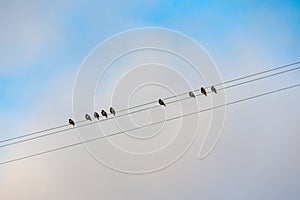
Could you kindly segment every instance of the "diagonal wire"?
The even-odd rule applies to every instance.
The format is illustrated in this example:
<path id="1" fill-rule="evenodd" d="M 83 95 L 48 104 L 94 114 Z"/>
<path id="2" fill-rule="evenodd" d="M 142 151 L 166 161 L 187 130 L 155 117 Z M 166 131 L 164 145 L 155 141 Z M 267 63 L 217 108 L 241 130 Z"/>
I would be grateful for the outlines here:
<path id="1" fill-rule="evenodd" d="M 233 79 L 220 83 L 213 85 L 214 86 L 218 86 L 233 82 L 249 78 L 255 76 L 263 74 L 274 71 L 281 69 L 282 69 L 295 65 L 300 64 L 300 60 L 299 62 L 296 62 L 284 65 L 270 69 L 262 71 L 248 75 L 240 77 Z M 150 104 L 157 103 L 157 101 L 151 101 L 146 103 L 137 105 L 132 107 L 119 110 L 118 112 L 122 112 L 125 111 L 139 107 L 144 106 Z M 173 98 L 185 95 L 188 93 L 186 92 L 184 92 L 179 94 L 170 96 L 163 99 L 163 100 L 167 100 Z M 200 89 L 196 89 L 192 91 L 195 92 L 200 91 Z M 208 89 L 212 86 L 208 86 L 204 88 L 207 89 Z"/>
<path id="2" fill-rule="evenodd" d="M 1 162 L 0 161 L 0 165 L 2 165 L 30 158 L 57 151 L 84 144 L 89 143 L 117 135 L 123 134 L 123 133 L 132 131 L 140 129 L 154 125 L 167 122 L 170 121 L 183 118 L 189 116 L 197 114 L 211 110 L 231 105 L 247 101 L 258 98 L 264 96 L 280 92 L 294 88 L 299 87 L 300 83 L 293 85 L 279 89 L 263 93 L 245 98 L 230 102 L 217 106 L 211 107 L 206 109 L 200 110 L 186 114 L 178 116 L 164 120 L 137 127 L 123 131 L 118 132 L 107 135 L 84 141 L 74 143 L 56 148 L 50 149 L 46 151 L 43 151 L 25 156 L 20 157 L 13 159 Z"/>
<path id="3" fill-rule="evenodd" d="M 249 78 L 255 76 L 274 71 L 281 69 L 287 68 L 287 67 L 295 65 L 300 64 L 300 62 L 296 62 L 285 65 L 284 65 L 274 68 L 268 70 L 262 71 L 245 76 L 240 77 L 220 83 L 214 85 L 215 87 L 233 82 Z M 41 133 L 51 131 L 57 129 L 63 128 L 71 125 L 69 124 L 64 124 L 66 125 L 61 125 L 46 129 L 14 137 L 8 138 L 9 139 L 0 140 L 0 144 L 19 139 L 26 137 L 32 136 Z M 299 67 L 298 67 L 276 73 L 269 76 L 261 77 L 245 82 L 244 83 L 252 82 L 258 80 L 265 78 L 266 78 L 284 73 L 292 71 L 299 69 Z M 151 104 L 157 103 L 157 101 L 152 101 L 150 102 L 149 102 L 124 109 L 116 111 L 116 113 L 124 112 L 125 111 L 132 110 L 132 109 L 144 106 Z M 163 99 L 164 100 L 173 99 L 171 98 L 177 97 L 177 98 L 184 95 L 187 95 L 188 92 L 184 92 L 177 95 L 170 96 Z M 81 120 L 76 122 L 76 124 L 80 124 L 84 122 L 86 122 L 86 120 Z M 232 86 L 226 88 L 234 87 L 240 85 L 239 83 L 238 84 L 230 85 Z M 126 113 L 125 115 L 136 113 L 137 112 L 129 112 L 131 113 Z M 197 92 L 201 89 L 195 89 L 197 90 L 193 90 L 193 92 Z M 51 133 L 54 133 L 52 134 L 62 132 L 60 131 L 56 131 Z M 8 145 L 0 145 L 0 148 L 6 146 L 10 146 Z M 147 110 L 150 108 L 145 109 L 138 110 L 141 111 Z M 204 88 L 208 89 L 211 87 L 206 87 Z M 45 136 L 49 135 L 50 134 L 45 134 Z M 118 115 L 120 116 L 124 116 L 124 114 L 122 115 Z M 104 119 L 100 121 L 105 121 L 105 119 Z M 62 131 L 66 130 L 67 129 L 63 129 Z M 185 98 L 183 100 L 187 99 L 189 98 Z M 177 101 L 173 101 L 171 103 L 175 102 Z M 156 107 L 160 107 L 158 106 L 153 106 Z M 85 126 L 86 124 L 82 125 Z M 91 123 L 86 123 L 89 124 Z M 41 137 L 36 137 L 39 138 Z M 27 141 L 29 140 L 24 140 Z"/>
<path id="4" fill-rule="evenodd" d="M 113 119 L 118 118 L 132 114 L 144 111 L 158 107 L 162 107 L 160 105 L 156 104 L 156 105 L 138 110 L 127 113 L 122 114 L 117 116 L 113 118 L 107 118 L 97 121 L 92 122 L 77 126 L 60 130 L 41 135 L 36 136 L 21 140 L 1 145 L 0 144 L 0 148 L 6 147 L 25 142 L 41 138 L 52 135 L 79 128 L 83 127 L 102 122 L 104 121 Z M 278 75 L 289 72 L 294 71 L 298 69 L 300 69 L 300 67 L 297 67 L 290 69 L 279 72 L 272 74 L 249 80 L 235 84 L 230 85 L 222 88 L 217 89 L 219 90 L 223 90 L 238 86 L 252 82 L 260 80 Z M 192 98 L 188 96 L 183 98 L 172 101 L 167 102 L 167 105 L 182 101 L 189 99 L 191 99 Z M 201 93 L 194 96 L 199 96 L 204 95 Z M 211 93 L 211 91 L 207 91 L 207 93 Z M 85 121 L 87 120 L 82 120 Z"/>

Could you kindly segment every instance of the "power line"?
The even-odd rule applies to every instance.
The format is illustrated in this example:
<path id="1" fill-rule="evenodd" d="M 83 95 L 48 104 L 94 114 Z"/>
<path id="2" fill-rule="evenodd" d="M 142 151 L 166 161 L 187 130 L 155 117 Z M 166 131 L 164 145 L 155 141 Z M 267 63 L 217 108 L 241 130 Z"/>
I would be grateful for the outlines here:
<path id="1" fill-rule="evenodd" d="M 296 65 L 300 63 L 300 61 L 299 61 L 297 62 L 296 62 L 284 65 L 270 69 L 262 71 L 248 75 L 240 77 L 230 80 L 220 83 L 213 85 L 216 86 L 217 86 L 233 82 L 241 80 L 255 76 L 270 72 L 286 68 L 290 66 Z M 27 134 L 22 135 L 14 137 L 0 141 L 0 143 L 2 143 L 10 141 L 24 137 L 26 137 L 49 131 L 69 126 L 69 124 L 63 124 L 65 125 L 61 125 L 46 129 L 34 132 Z M 116 113 L 124 112 L 125 111 L 140 107 L 150 104 L 157 103 L 157 101 L 152 101 L 142 104 L 141 104 L 127 108 L 116 111 Z M 167 97 L 162 100 L 172 99 L 171 98 L 182 96 L 187 94 L 186 93 L 186 92 L 180 94 Z M 81 120 L 76 122 L 76 124 L 78 124 L 86 121 L 84 120 Z M 196 92 L 200 90 L 199 89 L 197 89 L 192 92 Z M 207 89 L 210 87 L 204 87 Z"/>
<path id="2" fill-rule="evenodd" d="M 132 114 L 144 111 L 158 107 L 162 106 L 157 104 L 156 105 L 149 107 L 144 108 L 139 110 L 133 111 L 129 113 L 125 113 L 115 117 L 116 118 L 105 118 L 101 120 L 96 121 L 73 127 L 68 128 L 53 132 L 25 139 L 1 145 L 0 144 L 0 148 L 6 147 L 14 145 L 37 139 L 56 134 L 82 127 L 87 126 L 109 120 L 113 119 L 118 118 Z M 275 76 L 281 74 L 293 71 L 300 69 L 300 67 L 296 67 L 291 69 L 290 69 L 260 77 L 242 82 L 235 84 L 234 84 L 221 88 L 218 89 L 219 91 L 239 86 L 245 84 L 256 81 Z M 183 98 L 172 101 L 168 102 L 167 101 L 167 105 L 182 101 L 189 99 L 191 99 L 191 97 L 185 97 Z M 194 95 L 196 96 L 200 96 L 203 94 L 201 93 Z M 207 93 L 211 93 L 211 91 L 207 91 Z"/>
<path id="3" fill-rule="evenodd" d="M 70 126 L 70 124 L 63 124 L 65 125 L 61 125 L 46 129 L 45 129 L 38 131 L 26 134 L 21 135 L 19 136 L 13 137 L 6 139 L 0 141 L 0 144 L 3 143 L 18 139 L 25 137 L 27 137 L 41 133 L 51 131 L 57 129 L 64 128 L 62 127 Z M 76 122 L 77 124 L 80 123 L 84 122 L 87 120 L 83 120 Z"/>
<path id="4" fill-rule="evenodd" d="M 270 69 L 262 71 L 248 75 L 240 77 L 233 79 L 220 83 L 214 85 L 214 86 L 218 86 L 233 82 L 249 78 L 255 76 L 270 72 L 275 71 L 281 69 L 287 68 L 287 67 L 295 65 L 300 64 L 300 61 L 292 63 L 284 65 L 283 65 Z M 119 110 L 118 112 L 121 112 L 129 110 L 143 106 L 150 104 L 157 103 L 157 101 L 151 101 L 146 103 L 137 105 L 132 107 Z M 163 98 L 163 100 L 167 100 L 173 98 L 185 95 L 188 93 L 186 92 L 184 92 L 179 94 L 170 96 L 165 98 Z M 196 89 L 192 91 L 195 92 L 196 92 L 200 90 L 201 89 Z M 207 89 L 208 89 L 212 86 L 208 86 L 204 88 Z"/>
<path id="5" fill-rule="evenodd" d="M 0 162 L 0 165 L 2 165 L 22 160 L 33 157 L 65 149 L 76 146 L 96 141 L 113 136 L 122 134 L 126 132 L 130 132 L 136 130 L 144 128 L 158 124 L 178 119 L 197 114 L 211 110 L 212 110 L 230 105 L 231 105 L 247 101 L 271 94 L 280 92 L 300 86 L 300 83 L 293 85 L 279 89 L 252 96 L 234 101 L 217 106 L 208 108 L 206 109 L 200 110 L 190 113 L 178 116 L 164 120 L 137 127 L 123 131 L 118 132 L 107 135 L 84 141 L 80 142 L 73 143 L 68 145 L 55 148 L 44 151 L 13 159 L 6 161 Z"/>
<path id="6" fill-rule="evenodd" d="M 37 136 L 18 141 L 0 145 L 0 149 L 1 148 L 13 145 L 40 138 L 52 135 L 70 130 L 77 128 L 79 128 L 93 124 L 101 122 L 112 119 L 115 119 L 113 118 L 104 118 L 104 119 L 97 121 L 96 121 L 73 127 L 60 130 Z M 271 74 L 253 79 L 249 80 L 239 83 L 220 88 L 217 90 L 222 90 L 227 89 L 238 86 L 248 83 L 260 80 L 278 75 L 300 69 L 300 67 L 296 67 L 290 69 Z M 0 141 L 0 144 L 3 143 L 25 137 L 36 135 L 36 134 L 48 131 L 58 129 L 56 128 L 50 128 L 43 131 L 34 132 L 29 134 L 28 134 L 15 137 Z M 127 113 L 116 116 L 115 118 L 117 118 L 136 113 L 151 109 L 156 107 L 160 107 L 160 105 L 156 104 L 156 105 Z M 265 72 L 275 71 L 277 69 L 281 69 L 288 66 L 294 65 L 300 63 L 300 62 L 296 62 L 298 63 L 294 63 L 290 64 L 264 71 Z M 167 102 L 167 104 L 171 104 L 177 102 L 186 100 L 192 98 L 190 97 L 187 97 L 179 99 L 173 101 Z M 244 77 L 250 77 L 254 75 L 259 75 L 263 73 L 264 72 L 261 72 L 253 74 Z M 187 92 L 186 92 L 175 96 L 177 97 L 183 95 L 187 95 Z M 59 128 L 64 128 L 62 127 L 70 126 L 71 125 L 67 124 L 65 125 L 59 126 Z M 82 120 L 75 123 L 79 124 L 78 123 L 86 122 L 86 120 Z M 235 81 L 244 79 L 241 76 L 240 78 L 234 79 Z M 229 83 L 233 81 L 231 81 L 227 81 L 223 83 Z M 202 95 L 201 93 L 197 95 L 195 96 L 198 96 Z M 193 91 L 199 91 L 199 89 L 195 90 Z M 222 84 L 220 84 L 215 85 L 218 86 Z M 210 91 L 206 92 L 210 94 Z M 157 101 L 154 102 L 157 103 Z"/>

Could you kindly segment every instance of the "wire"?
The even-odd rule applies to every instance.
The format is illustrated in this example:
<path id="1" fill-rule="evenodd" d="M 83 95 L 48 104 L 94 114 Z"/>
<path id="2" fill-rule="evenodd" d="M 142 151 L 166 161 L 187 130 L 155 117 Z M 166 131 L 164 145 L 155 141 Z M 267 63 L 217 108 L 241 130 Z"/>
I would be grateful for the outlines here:
<path id="1" fill-rule="evenodd" d="M 217 106 L 208 108 L 206 109 L 200 110 L 190 113 L 178 116 L 164 120 L 137 127 L 123 131 L 118 132 L 107 135 L 84 141 L 74 143 L 56 148 L 50 149 L 49 150 L 36 153 L 5 161 L 1 162 L 0 161 L 0 165 L 2 165 L 22 160 L 53 152 L 61 150 L 80 145 L 96 141 L 113 136 L 122 134 L 126 132 L 130 132 L 136 130 L 144 128 L 158 124 L 178 119 L 197 114 L 211 110 L 243 102 L 258 98 L 264 96 L 290 89 L 295 88 L 300 86 L 300 83 L 293 85 L 279 89 L 252 96 L 234 101 Z"/>
<path id="2" fill-rule="evenodd" d="M 108 120 L 117 118 L 136 113 L 144 111 L 158 107 L 160 107 L 160 105 L 156 104 L 156 105 L 138 110 L 123 114 L 120 115 L 113 118 L 105 118 L 101 120 L 92 122 L 77 126 L 60 130 L 58 131 L 52 132 L 45 134 L 29 138 L 22 140 L 1 145 L 0 146 L 0 148 L 6 147 L 17 144 L 25 142 L 44 137 L 56 134 L 67 131 L 72 130 L 76 128 L 79 128 L 97 123 L 99 123 Z M 217 90 L 223 90 L 242 85 L 248 83 L 260 80 L 278 75 L 289 72 L 294 71 L 298 69 L 300 69 L 300 67 L 296 67 L 290 69 L 279 72 L 272 74 L 249 80 L 239 83 L 220 88 Z M 170 104 L 189 99 L 191 99 L 191 97 L 186 97 L 184 98 L 183 98 L 168 102 L 165 103 Z M 13 140 L 13 138 L 2 141 L 0 141 L 0 144 L 5 141 L 9 141 Z M 201 94 L 194 95 L 196 96 L 200 96 L 203 94 L 199 93 Z M 208 94 L 212 91 L 207 91 Z M 83 120 L 79 122 L 82 122 L 87 120 Z M 21 138 L 21 136 L 20 136 L 16 138 Z M 34 133 L 30 134 L 33 135 Z"/>
<path id="3" fill-rule="evenodd" d="M 300 61 L 296 62 L 284 65 L 274 68 L 268 70 L 262 71 L 248 75 L 241 77 L 240 77 L 233 79 L 220 83 L 213 85 L 214 86 L 218 86 L 233 82 L 241 80 L 255 76 L 259 75 L 273 71 L 279 70 L 280 69 L 287 68 L 287 67 L 295 65 L 300 64 Z M 128 108 L 120 110 L 117 112 L 121 112 L 125 111 L 139 107 L 144 106 L 150 104 L 157 103 L 157 101 L 152 101 L 147 103 L 141 104 Z M 175 95 L 164 98 L 162 99 L 165 100 L 170 99 L 176 97 L 182 96 L 187 94 L 187 92 L 185 92 Z M 200 89 L 196 89 L 192 91 L 195 92 L 200 91 Z M 211 86 L 208 86 L 204 88 L 207 89 L 209 89 Z"/>
<path id="4" fill-rule="evenodd" d="M 30 133 L 21 135 L 19 136 L 13 137 L 6 139 L 0 141 L 0 144 L 3 143 L 18 139 L 25 137 L 32 136 L 40 133 L 47 132 L 53 130 L 62 128 L 68 126 L 70 126 L 70 124 L 64 124 L 66 125 L 61 125 L 46 129 Z M 84 122 L 87 120 L 83 120 L 76 122 L 77 124 L 80 123 Z"/>
<path id="5" fill-rule="evenodd" d="M 107 118 L 97 121 L 92 122 L 77 126 L 53 132 L 29 138 L 22 140 L 1 145 L 0 144 L 0 148 L 6 147 L 25 142 L 37 139 L 56 134 L 75 129 L 75 128 L 79 128 L 102 122 L 104 121 L 113 119 L 118 118 L 132 114 L 144 111 L 158 107 L 161 107 L 161 105 L 156 104 L 156 105 L 138 110 L 130 112 L 131 113 L 125 113 L 114 118 Z M 300 67 L 295 67 L 297 68 L 294 68 L 279 72 L 261 77 L 253 79 L 239 83 L 220 88 L 217 90 L 223 90 L 242 85 L 248 83 L 256 81 L 275 76 L 281 74 L 293 71 L 299 69 L 300 69 Z M 167 105 L 178 102 L 183 101 L 189 99 L 191 99 L 191 97 L 187 97 L 179 99 L 173 101 L 167 102 Z M 199 96 L 203 95 L 201 92 L 200 94 L 196 94 L 195 96 Z M 207 91 L 207 93 L 211 93 L 211 91 Z"/>
<path id="6" fill-rule="evenodd" d="M 214 85 L 215 86 L 223 85 L 229 83 L 241 80 L 255 76 L 270 72 L 275 71 L 281 69 L 287 68 L 287 67 L 299 64 L 300 62 L 296 62 L 280 66 L 278 67 L 255 73 L 245 76 L 240 77 L 230 80 Z M 62 127 L 70 126 L 70 124 L 63 124 L 65 125 L 61 125 L 46 129 L 18 136 L 2 140 L 0 140 L 0 144 L 25 137 L 32 136 L 41 133 L 51 131 L 57 129 L 64 128 Z M 141 104 L 131 107 L 117 111 L 116 113 L 124 112 L 125 111 L 144 106 L 155 103 L 157 103 L 157 101 L 152 101 L 142 104 Z M 187 92 L 185 92 L 180 94 L 167 97 L 162 100 L 167 100 L 172 98 L 182 96 L 187 94 Z M 81 123 L 86 122 L 86 120 L 79 120 L 81 121 L 77 121 L 76 124 L 80 124 Z M 195 92 L 199 91 L 199 89 L 198 89 L 194 90 L 192 91 Z M 295 70 L 299 68 L 293 68 L 295 69 L 291 69 L 291 70 Z M 289 69 L 288 71 L 284 71 L 283 73 L 290 71 Z M 204 87 L 207 89 L 210 87 Z M 261 78 L 257 79 L 258 80 Z"/>

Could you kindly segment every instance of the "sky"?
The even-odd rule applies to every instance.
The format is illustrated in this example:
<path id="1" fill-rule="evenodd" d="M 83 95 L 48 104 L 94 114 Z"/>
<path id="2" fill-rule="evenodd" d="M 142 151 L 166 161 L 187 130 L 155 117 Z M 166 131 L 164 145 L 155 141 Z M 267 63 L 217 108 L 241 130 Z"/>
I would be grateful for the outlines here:
<path id="1" fill-rule="evenodd" d="M 73 87 L 84 60 L 97 45 L 114 35 L 132 29 L 147 27 L 158 27 L 177 31 L 191 38 L 203 47 L 215 64 L 223 80 L 228 80 L 243 75 L 298 61 L 300 57 L 300 25 L 300 1 L 226 1 L 132 0 L 127 2 L 118 0 L 104 1 L 40 1 L 0 0 L 0 118 L 2 126 L 0 133 L 0 140 L 66 123 L 68 118 L 73 116 Z M 100 199 L 200 199 L 300 199 L 300 194 L 298 189 L 300 185 L 299 126 L 300 111 L 298 107 L 300 97 L 298 88 L 227 108 L 225 122 L 219 142 L 211 154 L 203 160 L 199 160 L 197 156 L 201 142 L 201 136 L 197 138 L 191 147 L 181 158 L 172 165 L 156 172 L 138 175 L 118 172 L 98 163 L 82 146 L 0 166 L 0 199 Z M 57 146 L 64 145 L 79 140 L 75 131 L 70 134 L 52 137 L 47 139 L 0 149 L 0 161 Z M 228 101 L 283 87 L 299 82 L 300 73 L 296 71 L 267 81 L 244 86 L 225 93 Z M 156 69 L 149 66 L 140 78 L 154 81 L 160 78 L 167 84 L 173 84 L 178 75 L 161 70 L 160 77 L 148 76 Z M 103 147 L 89 146 L 105 153 L 102 158 L 115 163 L 113 153 L 103 143 Z M 121 146 L 136 150 L 128 135 L 112 141 Z M 148 95 L 141 98 L 137 91 L 136 102 L 144 102 L 161 93 L 148 89 Z M 207 120 L 211 113 L 201 115 L 202 124 L 198 135 L 209 128 Z M 121 76 L 121 66 L 140 59 L 133 57 L 115 66 L 115 73 Z M 173 123 L 164 136 L 159 138 L 163 141 L 169 141 L 177 124 Z M 185 67 L 173 62 L 174 66 L 180 73 L 184 73 Z M 109 82 L 98 87 L 106 90 L 115 86 Z M 146 146 L 143 141 L 137 149 L 154 147 L 157 143 Z M 121 163 L 141 164 L 133 159 Z M 189 85 L 176 85 L 178 92 Z M 183 133 L 188 137 L 193 137 L 188 128 Z M 123 81 L 133 84 L 132 78 L 128 76 Z M 188 127 L 196 122 L 189 118 Z M 120 84 L 127 90 L 132 85 Z M 141 118 L 135 117 L 136 123 L 142 123 Z M 186 109 L 195 109 L 194 107 L 182 105 Z M 94 133 L 92 128 L 84 131 L 88 133 Z M 154 130 L 143 131 L 146 136 Z M 196 78 L 191 76 L 191 83 L 195 83 Z M 102 129 L 111 128 L 110 123 Z M 157 114 L 152 116 L 157 119 L 161 116 Z M 164 155 L 161 159 L 167 159 L 169 155 Z M 210 105 L 208 101 L 201 105 Z M 108 106 L 104 100 L 103 106 Z"/>

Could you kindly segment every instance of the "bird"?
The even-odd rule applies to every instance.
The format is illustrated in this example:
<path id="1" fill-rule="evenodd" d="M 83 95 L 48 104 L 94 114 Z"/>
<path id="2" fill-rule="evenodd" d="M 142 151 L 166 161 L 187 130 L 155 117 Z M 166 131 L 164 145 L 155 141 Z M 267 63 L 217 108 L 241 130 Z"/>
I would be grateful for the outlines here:
<path id="1" fill-rule="evenodd" d="M 91 117 L 89 116 L 91 115 L 86 114 L 85 117 L 86 120 L 92 121 Z"/>
<path id="2" fill-rule="evenodd" d="M 217 91 L 215 87 L 213 86 L 211 86 L 211 91 L 215 93 L 216 95 L 217 93 Z"/>
<path id="3" fill-rule="evenodd" d="M 201 86 L 201 90 L 200 88 L 202 94 L 206 96 L 207 96 L 206 90 L 202 87 Z"/>
<path id="4" fill-rule="evenodd" d="M 166 108 L 166 106 L 163 100 L 161 99 L 159 99 L 158 102 L 159 104 L 165 106 Z"/>
<path id="5" fill-rule="evenodd" d="M 69 124 L 75 126 L 75 122 L 71 119 L 69 119 Z"/>
<path id="6" fill-rule="evenodd" d="M 196 98 L 195 94 L 191 91 L 189 93 L 190 98 L 191 97 Z"/>
<path id="7" fill-rule="evenodd" d="M 98 113 L 96 112 L 94 112 L 94 118 L 97 118 L 99 121 L 99 117 L 100 117 Z"/>
<path id="8" fill-rule="evenodd" d="M 103 110 L 101 112 L 102 116 L 105 116 L 107 118 L 108 117 L 107 113 Z"/>
<path id="9" fill-rule="evenodd" d="M 110 107 L 110 113 L 114 115 L 115 117 L 115 111 L 113 107 Z"/>

